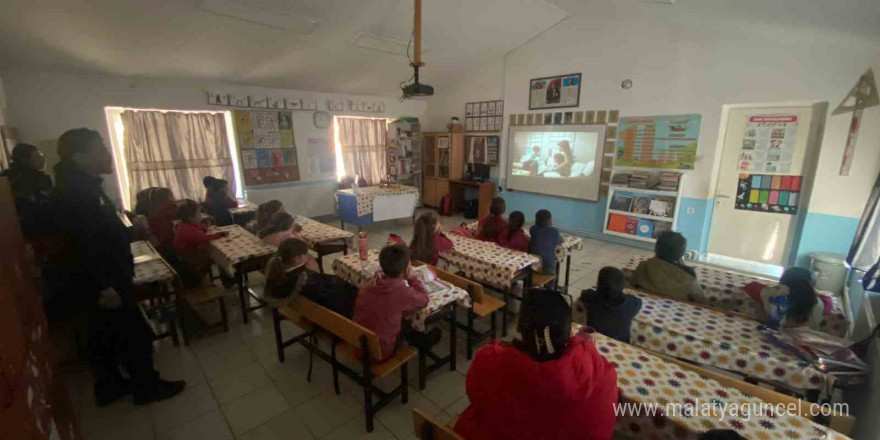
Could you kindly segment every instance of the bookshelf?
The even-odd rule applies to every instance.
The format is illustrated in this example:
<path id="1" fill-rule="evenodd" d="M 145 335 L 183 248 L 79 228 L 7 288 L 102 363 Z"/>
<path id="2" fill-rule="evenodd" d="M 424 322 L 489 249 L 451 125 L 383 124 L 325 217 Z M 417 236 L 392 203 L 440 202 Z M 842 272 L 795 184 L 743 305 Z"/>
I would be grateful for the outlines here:
<path id="1" fill-rule="evenodd" d="M 616 167 L 613 172 L 608 196 L 603 230 L 604 234 L 653 244 L 660 232 L 667 230 L 677 230 L 678 213 L 680 204 L 683 173 L 679 171 L 665 170 L 626 168 Z"/>

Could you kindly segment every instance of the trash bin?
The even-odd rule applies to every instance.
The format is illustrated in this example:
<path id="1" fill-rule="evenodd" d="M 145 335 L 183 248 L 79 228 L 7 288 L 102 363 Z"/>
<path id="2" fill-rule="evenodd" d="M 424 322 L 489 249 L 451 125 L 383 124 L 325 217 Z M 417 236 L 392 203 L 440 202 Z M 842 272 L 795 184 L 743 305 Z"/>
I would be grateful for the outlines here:
<path id="1" fill-rule="evenodd" d="M 811 269 L 816 277 L 816 289 L 831 292 L 837 295 L 841 295 L 844 287 L 847 275 L 847 267 L 844 256 L 837 254 L 820 252 L 811 254 Z"/>

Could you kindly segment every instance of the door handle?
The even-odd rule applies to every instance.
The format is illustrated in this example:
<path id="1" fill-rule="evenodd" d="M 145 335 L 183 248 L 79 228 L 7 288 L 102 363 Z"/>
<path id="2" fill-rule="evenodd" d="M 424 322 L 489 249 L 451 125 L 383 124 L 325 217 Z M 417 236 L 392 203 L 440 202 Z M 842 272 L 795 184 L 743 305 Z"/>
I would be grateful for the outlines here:
<path id="1" fill-rule="evenodd" d="M 732 197 L 727 195 L 722 194 L 718 194 L 714 197 L 717 199 L 727 199 Z"/>

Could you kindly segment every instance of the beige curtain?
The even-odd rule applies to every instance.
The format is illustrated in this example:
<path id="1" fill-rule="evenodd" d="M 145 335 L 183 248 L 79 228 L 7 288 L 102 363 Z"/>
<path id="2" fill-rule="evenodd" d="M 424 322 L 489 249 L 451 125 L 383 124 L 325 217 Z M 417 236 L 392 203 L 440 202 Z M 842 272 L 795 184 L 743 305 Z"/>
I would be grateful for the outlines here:
<path id="1" fill-rule="evenodd" d="M 124 130 L 124 147 L 130 183 L 131 200 L 135 200 L 137 192 L 150 187 L 165 187 L 171 189 L 176 198 L 204 199 L 205 190 L 201 180 L 206 176 L 211 176 L 229 181 L 231 195 L 235 194 L 235 182 L 227 135 L 225 119 L 223 113 L 193 113 L 126 110 L 121 114 Z"/>
<path id="2" fill-rule="evenodd" d="M 382 119 L 348 118 L 338 118 L 337 121 L 339 130 L 338 135 L 341 148 L 342 157 L 346 175 L 351 176 L 359 175 L 365 179 L 369 185 L 377 185 L 386 175 L 386 121 Z"/>

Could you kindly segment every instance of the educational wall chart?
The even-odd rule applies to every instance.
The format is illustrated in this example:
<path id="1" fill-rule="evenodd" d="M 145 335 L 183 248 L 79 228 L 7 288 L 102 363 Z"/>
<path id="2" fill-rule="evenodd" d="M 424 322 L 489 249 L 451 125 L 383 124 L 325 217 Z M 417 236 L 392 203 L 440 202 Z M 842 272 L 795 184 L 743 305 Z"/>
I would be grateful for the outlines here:
<path id="1" fill-rule="evenodd" d="M 287 111 L 262 111 L 234 110 L 234 123 L 237 142 L 240 151 L 245 187 L 251 186 L 298 181 L 300 178 L 291 112 Z"/>
<path id="2" fill-rule="evenodd" d="M 749 117 L 743 138 L 743 143 L 739 161 L 739 172 L 745 172 L 790 173 L 798 129 L 798 117 L 794 115 L 754 115 Z"/>
<path id="3" fill-rule="evenodd" d="M 620 118 L 617 142 L 616 166 L 690 170 L 694 169 L 701 121 L 701 115 L 677 115 L 673 116 L 630 117 Z"/>
<path id="4" fill-rule="evenodd" d="M 740 174 L 737 189 L 737 196 L 734 209 L 793 215 L 797 214 L 803 176 L 754 174 Z"/>

